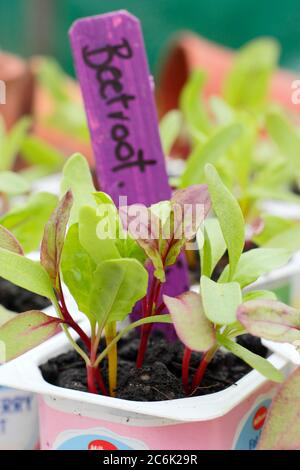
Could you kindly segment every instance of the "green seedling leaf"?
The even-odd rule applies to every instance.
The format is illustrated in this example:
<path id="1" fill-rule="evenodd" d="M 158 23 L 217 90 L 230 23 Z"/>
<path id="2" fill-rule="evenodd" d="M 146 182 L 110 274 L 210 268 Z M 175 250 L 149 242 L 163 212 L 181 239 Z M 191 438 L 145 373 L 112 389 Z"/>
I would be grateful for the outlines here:
<path id="1" fill-rule="evenodd" d="M 271 300 L 258 300 L 248 301 L 239 307 L 237 315 L 239 320 L 250 333 L 256 336 L 273 341 L 295 343 L 299 346 L 300 344 L 300 312 L 297 310 L 277 301 Z"/>
<path id="2" fill-rule="evenodd" d="M 34 194 L 23 204 L 12 209 L 0 218 L 0 223 L 9 230 L 18 240 L 22 246 L 25 252 L 35 251 L 39 246 L 42 238 L 45 225 L 56 206 L 59 199 L 53 194 L 41 192 L 41 193 Z"/>
<path id="3" fill-rule="evenodd" d="M 243 301 L 244 303 L 252 300 L 258 300 L 256 299 L 265 300 L 277 300 L 276 294 L 274 292 L 266 290 L 260 290 L 256 291 L 252 291 L 248 292 L 243 295 Z"/>
<path id="4" fill-rule="evenodd" d="M 298 450 L 300 447 L 300 422 L 299 418 L 300 412 L 300 368 L 297 368 L 289 377 L 281 387 L 279 391 L 273 400 L 257 446 L 257 450 Z"/>
<path id="5" fill-rule="evenodd" d="M 228 350 L 241 359 L 264 376 L 270 380 L 274 382 L 283 382 L 284 378 L 281 372 L 274 367 L 269 361 L 256 354 L 253 353 L 247 349 L 235 342 L 217 332 L 217 339 L 220 345 L 225 347 Z"/>
<path id="6" fill-rule="evenodd" d="M 205 315 L 200 295 L 193 292 L 187 292 L 175 298 L 163 295 L 164 302 L 170 313 L 177 335 L 187 348 L 196 351 L 207 351 L 216 343 L 215 331 L 213 325 Z"/>
<path id="7" fill-rule="evenodd" d="M 119 256 L 111 256 L 111 258 L 117 258 L 120 256 L 123 258 L 134 258 L 144 264 L 146 257 L 144 251 L 130 235 L 129 233 L 124 231 L 118 210 L 110 196 L 103 192 L 97 192 L 93 194 L 97 204 L 97 215 L 103 220 L 107 217 L 108 224 L 101 225 L 102 230 L 109 235 L 111 227 L 113 229 L 111 238 L 117 237 L 115 241 L 119 254 Z M 117 232 L 114 232 L 115 228 Z"/>
<path id="8" fill-rule="evenodd" d="M 30 185 L 25 178 L 23 178 L 20 174 L 9 171 L 2 171 L 0 174 L 0 193 L 6 194 L 10 196 L 14 196 L 26 193 L 30 190 Z"/>
<path id="9" fill-rule="evenodd" d="M 0 306 L 0 327 L 2 326 L 10 320 L 16 317 L 18 314 L 7 309 L 1 305 Z M 1 362 L 1 358 L 0 360 Z"/>
<path id="10" fill-rule="evenodd" d="M 67 226 L 73 202 L 73 197 L 71 192 L 69 191 L 62 199 L 49 220 L 45 227 L 44 235 L 41 246 L 41 263 L 48 273 L 54 288 L 58 291 L 60 290 L 59 281 L 59 273 L 61 257 L 66 231 Z"/>
<path id="11" fill-rule="evenodd" d="M 81 244 L 91 257 L 97 264 L 108 259 L 114 259 L 121 258 L 116 244 L 116 235 L 117 227 L 109 217 L 104 213 L 102 217 L 97 215 L 96 209 L 90 206 L 82 206 L 79 212 L 79 239 Z"/>
<path id="12" fill-rule="evenodd" d="M 216 163 L 220 158 L 226 154 L 226 153 L 241 135 L 243 128 L 239 123 L 233 123 L 219 129 L 203 144 L 198 144 L 193 151 L 189 158 L 184 172 L 180 180 L 180 187 L 182 188 L 187 187 L 193 184 L 197 184 L 205 182 L 204 168 L 207 163 Z"/>
<path id="13" fill-rule="evenodd" d="M 27 351 L 40 344 L 57 333 L 59 330 L 60 319 L 49 316 L 40 311 L 36 311 L 32 310 L 18 315 L 14 318 L 2 325 L 0 329 L 0 342 L 5 346 L 5 363 L 21 355 Z"/>
<path id="14" fill-rule="evenodd" d="M 209 320 L 218 325 L 228 325 L 235 322 L 237 313 L 238 306 L 242 303 L 242 296 L 241 289 L 238 283 L 234 282 L 221 284 L 217 283 L 205 276 L 201 276 L 200 286 L 203 306 L 205 314 Z"/>
<path id="15" fill-rule="evenodd" d="M 23 159 L 31 165 L 45 168 L 48 174 L 49 173 L 60 170 L 63 166 L 65 162 L 65 158 L 63 154 L 45 142 L 38 138 L 34 136 L 29 136 L 24 139 L 21 147 L 21 151 Z"/>
<path id="16" fill-rule="evenodd" d="M 298 224 L 281 232 L 270 239 L 265 243 L 264 248 L 284 248 L 292 252 L 296 252 L 296 251 L 300 250 L 300 224 Z"/>
<path id="17" fill-rule="evenodd" d="M 96 208 L 96 202 L 93 195 L 95 193 L 95 189 L 92 178 L 87 161 L 81 154 L 75 154 L 67 160 L 63 170 L 63 177 L 61 185 L 61 192 L 64 194 L 71 189 L 74 201 L 70 217 L 70 224 L 77 223 L 79 218 L 79 212 L 82 205 L 89 205 Z"/>
<path id="18" fill-rule="evenodd" d="M 28 132 L 31 125 L 31 119 L 28 117 L 24 117 L 18 121 L 6 136 L 0 144 L 0 153 L 1 157 L 0 164 L 0 171 L 3 171 L 12 169 L 14 165 L 16 157 L 20 150 L 22 144 Z"/>
<path id="19" fill-rule="evenodd" d="M 236 113 L 235 112 L 226 102 L 226 101 L 219 96 L 212 96 L 209 101 L 211 109 L 217 123 L 217 124 L 221 126 L 226 125 L 234 121 Z"/>
<path id="20" fill-rule="evenodd" d="M 6 228 L 1 225 L 0 226 L 0 247 L 5 249 L 6 250 L 10 251 L 23 255 L 23 250 L 19 242 L 18 241 L 11 232 L 9 232 Z"/>
<path id="21" fill-rule="evenodd" d="M 210 277 L 218 262 L 222 257 L 226 250 L 226 245 L 220 225 L 218 219 L 214 218 L 209 218 L 204 221 L 204 244 L 200 250 L 201 268 L 201 273 L 206 276 Z"/>
<path id="22" fill-rule="evenodd" d="M 122 321 L 132 310 L 137 301 L 146 296 L 148 281 L 148 274 L 145 268 L 137 261 L 133 259 L 118 259 L 116 260 L 108 260 L 99 264 L 94 274 L 90 297 L 90 310 L 102 328 L 109 322 Z"/>
<path id="23" fill-rule="evenodd" d="M 206 80 L 206 73 L 202 70 L 196 70 L 191 73 L 189 78 L 181 93 L 179 106 L 192 133 L 196 136 L 198 132 L 208 133 L 211 127 L 203 102 L 201 98 L 201 93 Z"/>
<path id="24" fill-rule="evenodd" d="M 73 224 L 69 229 L 66 236 L 63 248 L 61 260 L 61 268 L 63 279 L 75 301 L 80 311 L 90 318 L 92 318 L 89 307 L 89 299 L 94 273 L 96 269 L 96 264 L 91 257 L 82 246 L 79 241 L 79 233 L 78 224 Z"/>
<path id="25" fill-rule="evenodd" d="M 52 288 L 52 284 L 48 274 L 44 268 L 38 263 L 16 253 L 0 248 L 0 276 L 18 286 L 37 294 L 48 298 L 53 301 L 56 301 L 54 293 Z"/>
<path id="26" fill-rule="evenodd" d="M 276 238 L 278 236 L 282 233 L 294 227 L 294 221 L 289 220 L 276 216 L 265 214 L 261 216 L 263 227 L 262 231 L 254 235 L 252 239 L 256 244 L 260 246 L 264 246 L 271 242 L 272 238 Z M 290 248 L 287 246 L 279 246 L 279 248 Z"/>
<path id="27" fill-rule="evenodd" d="M 228 251 L 229 257 L 229 270 L 228 281 L 233 280 L 234 274 L 242 252 L 243 251 L 245 236 L 245 229 L 243 215 L 238 203 L 234 197 L 223 183 L 216 170 L 212 165 L 207 165 L 205 169 L 205 173 L 209 191 L 212 202 L 213 209 L 218 219 Z"/>
<path id="28" fill-rule="evenodd" d="M 275 40 L 268 38 L 260 38 L 250 42 L 243 47 L 236 56 L 231 70 L 225 82 L 224 89 L 224 95 L 227 102 L 234 107 L 243 108 L 260 108 L 266 103 L 271 79 L 277 64 L 279 55 L 279 45 Z"/>
<path id="29" fill-rule="evenodd" d="M 182 125 L 182 116 L 180 111 L 176 110 L 172 110 L 163 116 L 159 124 L 160 134 L 163 149 L 165 156 L 169 156 L 171 152 L 173 146 L 180 133 Z"/>
<path id="30" fill-rule="evenodd" d="M 261 248 L 256 248 L 242 254 L 239 261 L 234 275 L 232 280 L 238 282 L 242 288 L 254 282 L 262 275 L 287 264 L 292 255 L 291 251 L 285 249 Z M 228 266 L 227 266 L 220 277 L 220 281 L 223 282 L 227 279 L 228 275 Z"/>
<path id="31" fill-rule="evenodd" d="M 38 72 L 38 78 L 41 85 L 46 88 L 53 98 L 59 102 L 68 100 L 68 96 L 66 90 L 66 75 L 61 67 L 58 62 L 54 59 L 50 57 L 44 57 L 40 64 Z"/>
<path id="32" fill-rule="evenodd" d="M 288 158 L 293 166 L 293 170 L 300 169 L 299 159 L 300 147 L 300 136 L 298 132 L 283 114 L 278 112 L 272 112 L 267 115 L 266 120 L 266 126 L 269 134 L 276 143 L 280 151 L 284 156 Z"/>

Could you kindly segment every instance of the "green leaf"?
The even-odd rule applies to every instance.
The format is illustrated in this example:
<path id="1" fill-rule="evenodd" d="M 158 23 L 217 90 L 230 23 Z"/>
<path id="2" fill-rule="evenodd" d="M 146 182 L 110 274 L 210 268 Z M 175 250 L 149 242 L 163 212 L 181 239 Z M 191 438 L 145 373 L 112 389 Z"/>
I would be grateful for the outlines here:
<path id="1" fill-rule="evenodd" d="M 276 294 L 274 292 L 266 290 L 256 290 L 258 291 L 254 291 L 246 292 L 243 296 L 243 302 L 247 302 L 251 300 L 261 299 L 270 300 L 277 300 Z"/>
<path id="2" fill-rule="evenodd" d="M 109 259 L 115 259 L 120 258 L 120 255 L 116 245 L 116 236 L 117 226 L 113 227 L 111 224 L 111 219 L 104 214 L 102 217 L 98 216 L 96 209 L 90 206 L 82 206 L 79 212 L 79 239 L 82 246 L 89 254 L 96 264 Z M 103 229 L 105 224 L 105 232 Z"/>
<path id="3" fill-rule="evenodd" d="M 270 380 L 276 382 L 283 382 L 284 378 L 281 372 L 274 367 L 269 361 L 243 347 L 237 343 L 222 335 L 217 332 L 217 339 L 220 345 L 223 346 L 235 355 L 241 359 L 264 376 Z"/>
<path id="4" fill-rule="evenodd" d="M 164 295 L 163 298 L 164 302 L 168 309 L 172 318 L 175 329 L 178 336 L 185 346 L 194 351 L 207 351 L 214 345 L 216 340 L 215 335 L 215 331 L 213 325 L 205 315 L 200 295 L 193 292 L 186 292 L 175 298 Z"/>
<path id="5" fill-rule="evenodd" d="M 245 229 L 243 215 L 238 203 L 234 197 L 223 183 L 216 170 L 212 165 L 207 165 L 205 169 L 206 178 L 214 211 L 219 221 L 220 225 L 228 251 L 229 257 L 229 276 L 228 280 L 232 280 L 239 260 L 244 247 L 245 233 Z"/>
<path id="6" fill-rule="evenodd" d="M 217 130 L 204 144 L 200 144 L 196 146 L 189 158 L 184 172 L 180 180 L 180 187 L 183 188 L 195 184 L 203 183 L 205 179 L 204 168 L 207 163 L 214 163 L 226 154 L 226 153 L 241 135 L 243 128 L 239 123 L 232 123 Z"/>
<path id="7" fill-rule="evenodd" d="M 25 178 L 23 178 L 20 174 L 9 171 L 2 171 L 0 174 L 0 193 L 8 194 L 10 196 L 14 196 L 26 193 L 30 190 L 30 185 Z"/>
<path id="8" fill-rule="evenodd" d="M 294 226 L 294 221 L 288 220 L 281 217 L 271 215 L 267 214 L 263 214 L 261 217 L 263 224 L 263 229 L 260 233 L 253 235 L 252 240 L 258 245 L 263 246 L 267 244 L 267 243 L 281 234 Z M 289 247 L 283 246 L 277 246 L 280 248 L 287 248 Z"/>
<path id="9" fill-rule="evenodd" d="M 176 110 L 174 110 L 167 112 L 160 121 L 159 126 L 160 134 L 164 155 L 169 156 L 171 152 L 173 146 L 180 133 L 182 125 L 182 116 L 180 111 Z"/>
<path id="10" fill-rule="evenodd" d="M 66 85 L 66 79 L 67 77 L 63 70 L 57 61 L 51 57 L 44 57 L 41 62 L 38 72 L 38 79 L 41 85 L 46 88 L 53 98 L 59 102 L 68 100 Z"/>
<path id="11" fill-rule="evenodd" d="M 59 199 L 53 194 L 41 192 L 41 193 L 34 194 L 28 199 L 26 203 L 15 207 L 0 218 L 0 223 L 9 230 L 11 231 L 21 244 L 25 252 L 35 251 L 39 246 L 42 238 L 45 225 L 56 206 Z"/>
<path id="12" fill-rule="evenodd" d="M 235 118 L 235 114 L 236 114 L 232 108 L 226 103 L 224 99 L 223 99 L 219 96 L 212 96 L 209 101 L 210 103 L 211 109 L 215 117 L 216 121 L 217 124 L 223 126 L 221 125 L 226 125 L 232 122 Z"/>
<path id="13" fill-rule="evenodd" d="M 0 329 L 0 343 L 4 344 L 5 350 L 5 356 L 3 362 L 7 362 L 21 355 L 27 351 L 42 343 L 49 338 L 56 334 L 59 330 L 60 319 L 49 316 L 40 311 L 36 311 L 32 310 L 18 315 L 14 318 L 2 325 Z"/>
<path id="14" fill-rule="evenodd" d="M 25 161 L 31 165 L 35 165 L 40 166 L 46 168 L 49 173 L 60 170 L 65 162 L 65 158 L 63 154 L 53 147 L 44 141 L 34 136 L 29 136 L 24 139 L 22 144 L 21 149 L 22 156 Z"/>
<path id="15" fill-rule="evenodd" d="M 1 157 L 0 164 L 0 171 L 12 169 L 14 165 L 16 157 L 20 150 L 20 148 L 29 130 L 31 123 L 31 119 L 28 117 L 24 117 L 18 121 L 6 136 L 0 145 L 0 153 Z"/>
<path id="16" fill-rule="evenodd" d="M 73 195 L 74 201 L 69 224 L 78 223 L 80 207 L 84 205 L 89 205 L 96 208 L 96 203 L 93 194 L 95 189 L 88 164 L 85 158 L 79 154 L 75 154 L 67 160 L 63 170 L 63 179 L 61 185 L 61 191 L 64 195 L 67 191 L 71 190 Z"/>
<path id="17" fill-rule="evenodd" d="M 279 45 L 275 40 L 268 38 L 261 38 L 252 41 L 245 45 L 238 53 L 235 58 L 234 63 L 230 72 L 226 79 L 224 87 L 224 95 L 229 104 L 236 107 L 245 108 L 261 108 L 267 100 L 271 77 L 277 65 L 279 54 Z"/>
<path id="18" fill-rule="evenodd" d="M 271 238 L 264 246 L 266 248 L 285 248 L 291 252 L 295 252 L 300 250 L 300 223 L 292 227 L 285 230 Z"/>
<path id="19" fill-rule="evenodd" d="M 73 224 L 69 229 L 66 236 L 63 248 L 61 260 L 61 268 L 63 279 L 75 301 L 80 311 L 90 318 L 92 318 L 89 307 L 89 299 L 93 278 L 94 272 L 96 269 L 96 264 L 87 252 L 83 248 L 79 241 L 79 233 L 78 224 Z"/>
<path id="20" fill-rule="evenodd" d="M 209 320 L 218 325 L 228 325 L 236 321 L 236 315 L 238 307 L 242 302 L 242 298 L 241 289 L 238 283 L 234 282 L 221 284 L 217 283 L 205 276 L 201 276 L 200 286 L 203 306 L 205 314 Z"/>
<path id="21" fill-rule="evenodd" d="M 254 282 L 262 275 L 287 264 L 292 255 L 291 251 L 284 249 L 256 248 L 242 254 L 239 261 L 234 275 L 232 279 L 240 284 L 242 288 Z M 227 266 L 220 277 L 220 281 L 223 282 L 227 279 L 228 273 L 228 266 Z"/>
<path id="22" fill-rule="evenodd" d="M 18 315 L 18 314 L 7 309 L 4 306 L 0 305 L 0 327 L 1 327 L 10 320 L 14 318 Z M 0 361 L 1 363 L 1 358 Z"/>
<path id="23" fill-rule="evenodd" d="M 146 296 L 148 281 L 148 274 L 144 267 L 137 261 L 133 259 L 120 259 L 116 260 L 108 260 L 99 264 L 94 274 L 93 282 L 90 297 L 90 310 L 102 328 L 109 322 L 124 320 L 132 310 L 137 301 Z"/>
<path id="24" fill-rule="evenodd" d="M 300 422 L 299 418 L 300 412 L 300 366 L 290 375 L 273 400 L 268 413 L 267 419 L 264 425 L 257 448 L 259 450 L 298 450 L 300 447 Z"/>
<path id="25" fill-rule="evenodd" d="M 269 133 L 272 138 L 276 143 L 281 153 L 290 160 L 290 162 L 293 166 L 293 170 L 300 169 L 299 157 L 300 149 L 300 136 L 298 132 L 283 114 L 278 112 L 272 112 L 267 115 L 266 120 L 266 126 Z"/>
<path id="26" fill-rule="evenodd" d="M 17 239 L 15 238 L 13 234 L 9 232 L 6 228 L 1 225 L 0 226 L 0 247 L 13 252 L 23 255 L 23 250 Z"/>
<path id="27" fill-rule="evenodd" d="M 58 291 L 60 290 L 59 281 L 59 272 L 61 256 L 68 222 L 73 201 L 72 193 L 69 191 L 62 199 L 52 215 L 45 228 L 44 235 L 41 246 L 41 263 L 48 273 L 54 287 Z"/>
<path id="28" fill-rule="evenodd" d="M 239 307 L 237 316 L 239 320 L 252 335 L 273 341 L 295 343 L 300 345 L 300 312 L 297 310 L 275 300 L 253 300 L 244 303 Z"/>
<path id="29" fill-rule="evenodd" d="M 46 270 L 38 263 L 16 253 L 0 248 L 0 276 L 13 283 L 36 294 L 46 297 L 53 301 L 56 301 L 51 282 Z"/>
<path id="30" fill-rule="evenodd" d="M 205 134 L 208 133 L 211 127 L 203 102 L 200 95 L 206 80 L 206 75 L 204 71 L 200 70 L 196 70 L 191 73 L 181 93 L 179 106 L 192 133 L 196 134 L 200 131 Z"/>
<path id="31" fill-rule="evenodd" d="M 201 273 L 206 276 L 210 277 L 216 266 L 218 262 L 222 257 L 226 250 L 226 245 L 220 225 L 218 219 L 214 218 L 209 218 L 204 221 L 204 244 L 200 250 L 201 266 Z"/>

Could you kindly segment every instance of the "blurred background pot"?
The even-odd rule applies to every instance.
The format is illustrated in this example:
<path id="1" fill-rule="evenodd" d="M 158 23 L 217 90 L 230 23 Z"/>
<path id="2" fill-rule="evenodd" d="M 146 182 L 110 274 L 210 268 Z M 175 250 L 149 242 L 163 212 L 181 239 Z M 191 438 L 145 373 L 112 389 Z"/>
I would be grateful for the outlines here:
<path id="1" fill-rule="evenodd" d="M 190 32 L 183 32 L 170 41 L 166 47 L 161 59 L 158 75 L 158 83 L 156 95 L 160 118 L 169 111 L 178 108 L 178 102 L 181 91 L 192 71 L 198 69 L 202 69 L 206 71 L 208 76 L 208 80 L 203 89 L 204 97 L 208 97 L 221 94 L 224 79 L 231 67 L 234 55 L 233 50 L 217 44 Z M 284 106 L 286 108 L 297 112 L 297 107 L 293 103 L 291 98 L 292 94 L 292 82 L 298 78 L 295 74 L 285 70 L 279 70 L 274 77 L 271 89 L 271 98 Z"/>
<path id="2" fill-rule="evenodd" d="M 0 106 L 0 113 L 3 117 L 7 128 L 9 128 L 21 117 L 32 113 L 32 109 L 34 86 L 34 78 L 31 69 L 26 61 L 15 55 L 9 54 L 4 52 L 0 52 L 0 79 L 5 82 L 6 94 L 6 103 L 1 105 Z"/>

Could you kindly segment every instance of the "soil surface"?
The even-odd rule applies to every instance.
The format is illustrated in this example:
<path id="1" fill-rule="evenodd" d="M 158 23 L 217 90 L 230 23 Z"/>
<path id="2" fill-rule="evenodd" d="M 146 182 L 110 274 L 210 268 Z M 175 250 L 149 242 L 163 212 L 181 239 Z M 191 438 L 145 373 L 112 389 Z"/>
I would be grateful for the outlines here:
<path id="1" fill-rule="evenodd" d="M 34 294 L 26 290 L 16 286 L 8 281 L 0 277 L 0 303 L 6 308 L 14 312 L 21 313 L 30 310 L 41 310 L 51 305 L 50 301 L 44 297 Z"/>
<path id="2" fill-rule="evenodd" d="M 181 378 L 181 365 L 183 353 L 183 345 L 178 341 L 170 344 L 159 331 L 155 331 L 152 335 L 146 355 L 144 365 L 141 369 L 135 369 L 135 363 L 139 342 L 139 337 L 133 334 L 119 342 L 118 387 L 116 391 L 116 396 L 123 399 L 141 401 L 156 401 L 183 398 L 185 395 L 182 389 Z M 219 350 L 210 364 L 201 385 L 193 395 L 198 396 L 218 392 L 234 384 L 252 369 L 241 360 L 230 353 Z M 85 364 L 76 351 L 72 350 L 51 359 L 40 367 L 44 379 L 52 384 L 81 391 L 87 391 L 87 382 Z M 259 338 L 244 335 L 238 338 L 238 342 L 257 354 L 266 357 L 268 353 L 267 349 L 262 345 Z M 190 364 L 190 376 L 192 377 L 198 366 L 201 358 L 201 353 L 193 353 Z M 106 359 L 102 364 L 102 373 L 107 384 L 107 364 Z M 101 350 L 104 345 L 100 345 Z"/>

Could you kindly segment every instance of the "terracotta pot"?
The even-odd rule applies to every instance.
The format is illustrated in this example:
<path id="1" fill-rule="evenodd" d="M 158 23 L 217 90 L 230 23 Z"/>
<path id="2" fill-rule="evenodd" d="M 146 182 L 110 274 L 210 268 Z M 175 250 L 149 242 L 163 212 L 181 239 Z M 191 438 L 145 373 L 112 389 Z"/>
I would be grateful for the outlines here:
<path id="1" fill-rule="evenodd" d="M 208 72 L 208 79 L 204 89 L 204 96 L 208 97 L 212 95 L 221 93 L 224 79 L 230 68 L 234 57 L 234 51 L 209 41 L 189 32 L 183 32 L 170 42 L 162 59 L 158 76 L 157 99 L 159 114 L 162 117 L 167 111 L 178 108 L 178 100 L 181 91 L 190 73 L 195 69 L 202 68 Z M 280 70 L 275 74 L 271 88 L 271 96 L 273 100 L 279 102 L 285 107 L 299 113 L 300 107 L 292 103 L 292 82 L 299 77 L 292 73 L 285 70 Z"/>
<path id="2" fill-rule="evenodd" d="M 19 57 L 8 53 L 0 52 L 0 79 L 5 82 L 6 96 L 6 103 L 0 105 L 0 113 L 3 117 L 7 127 L 9 128 L 22 116 L 31 113 L 33 96 L 34 82 L 33 75 L 27 63 Z"/>

